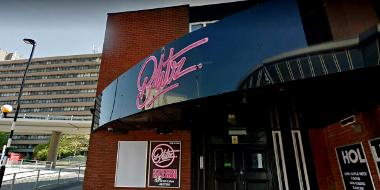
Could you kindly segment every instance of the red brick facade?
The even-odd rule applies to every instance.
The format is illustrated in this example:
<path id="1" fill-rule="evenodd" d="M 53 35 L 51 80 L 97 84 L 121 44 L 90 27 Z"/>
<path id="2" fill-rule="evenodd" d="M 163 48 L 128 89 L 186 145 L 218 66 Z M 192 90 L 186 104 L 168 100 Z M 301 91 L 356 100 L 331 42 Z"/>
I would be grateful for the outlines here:
<path id="1" fill-rule="evenodd" d="M 103 49 L 101 66 L 100 67 L 97 90 L 97 94 L 101 93 L 104 89 L 108 85 L 120 75 L 161 47 L 174 40 L 183 36 L 189 32 L 189 25 L 188 6 L 177 6 L 179 7 L 174 7 L 141 11 L 110 14 L 108 17 Z"/>
<path id="2" fill-rule="evenodd" d="M 334 40 L 340 40 L 355 37 L 359 34 L 367 30 L 372 27 L 376 26 L 379 21 L 376 15 L 376 13 L 371 0 L 349 0 L 351 1 L 343 0 L 323 0 L 330 26 L 332 35 Z"/>
<path id="3" fill-rule="evenodd" d="M 87 163 L 86 166 L 85 178 L 83 188 L 85 190 L 95 190 L 118 189 L 142 189 L 140 188 L 114 188 L 115 181 L 116 161 L 117 157 L 118 141 L 181 141 L 182 150 L 181 159 L 181 180 L 180 182 L 182 190 L 191 190 L 191 135 L 190 131 L 173 131 L 173 134 L 167 135 L 163 135 L 157 134 L 153 128 L 152 130 L 131 130 L 124 134 L 116 134 L 109 132 L 106 130 L 99 130 L 92 134 L 90 140 L 90 144 Z M 148 189 L 156 189 L 154 188 L 145 188 Z M 140 158 L 144 160 L 148 158 Z"/>
<path id="4" fill-rule="evenodd" d="M 377 107 L 357 115 L 356 116 L 357 122 L 362 128 L 362 132 L 355 132 L 351 126 L 341 127 L 339 122 L 321 129 L 310 129 L 309 132 L 313 155 L 314 164 L 316 169 L 319 186 L 320 189 L 344 189 L 343 183 L 335 150 L 336 147 L 358 143 L 362 143 L 376 189 L 380 189 L 380 185 L 379 176 L 378 176 L 375 163 L 372 157 L 368 141 L 369 140 L 380 136 L 380 106 Z"/>
<path id="5" fill-rule="evenodd" d="M 189 25 L 188 6 L 179 6 L 177 7 L 131 12 L 110 14 L 108 18 L 98 82 L 97 94 L 99 94 L 114 80 L 123 73 L 156 50 L 170 42 L 188 33 Z M 114 188 L 115 179 L 116 161 L 118 141 L 130 141 L 169 140 L 182 141 L 181 182 L 181 189 L 189 190 L 191 182 L 191 170 L 190 166 L 191 160 L 191 142 L 190 144 L 191 134 L 189 131 L 175 131 L 170 135 L 159 135 L 153 130 L 133 130 L 129 131 L 125 134 L 115 134 L 103 129 L 96 131 L 91 134 L 89 151 L 83 189 L 87 190 L 122 189 L 135 189 L 133 188 Z M 119 123 L 111 127 L 122 127 Z"/>

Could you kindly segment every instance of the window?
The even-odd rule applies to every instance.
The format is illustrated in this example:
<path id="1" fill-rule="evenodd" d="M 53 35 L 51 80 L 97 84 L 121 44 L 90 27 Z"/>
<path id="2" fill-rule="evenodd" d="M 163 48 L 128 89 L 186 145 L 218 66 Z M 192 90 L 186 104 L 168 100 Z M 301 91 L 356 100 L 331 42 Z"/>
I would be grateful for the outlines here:
<path id="1" fill-rule="evenodd" d="M 202 22 L 190 23 L 189 32 L 192 32 L 196 30 L 200 29 L 209 25 L 218 21 L 216 20 L 212 21 L 206 21 Z"/>

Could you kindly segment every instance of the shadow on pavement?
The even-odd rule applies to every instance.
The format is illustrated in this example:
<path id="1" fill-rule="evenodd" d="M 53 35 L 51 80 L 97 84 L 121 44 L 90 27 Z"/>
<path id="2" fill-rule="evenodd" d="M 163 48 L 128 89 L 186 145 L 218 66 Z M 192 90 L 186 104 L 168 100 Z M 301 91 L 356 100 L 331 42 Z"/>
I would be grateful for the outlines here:
<path id="1" fill-rule="evenodd" d="M 70 183 L 62 184 L 58 185 L 60 186 L 56 186 L 52 185 L 53 186 L 39 188 L 39 189 L 44 190 L 82 190 L 83 186 L 83 181 L 79 181 Z"/>

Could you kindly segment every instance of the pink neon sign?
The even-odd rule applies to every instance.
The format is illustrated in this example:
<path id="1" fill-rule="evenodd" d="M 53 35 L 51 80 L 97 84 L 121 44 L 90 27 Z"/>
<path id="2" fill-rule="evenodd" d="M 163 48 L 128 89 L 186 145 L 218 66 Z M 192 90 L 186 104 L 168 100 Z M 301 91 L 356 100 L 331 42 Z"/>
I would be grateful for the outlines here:
<path id="1" fill-rule="evenodd" d="M 195 48 L 208 42 L 208 36 L 191 44 L 174 54 L 174 48 L 170 48 L 169 55 L 165 61 L 165 54 L 164 50 L 161 54 L 159 62 L 155 56 L 151 56 L 142 64 L 141 69 L 138 75 L 137 82 L 138 93 L 136 99 L 136 107 L 139 109 L 152 107 L 153 102 L 166 93 L 180 86 L 179 82 L 172 84 L 172 83 L 183 76 L 189 73 L 202 68 L 202 64 L 193 65 L 183 69 L 183 67 L 187 59 L 186 57 L 182 55 L 194 48 Z M 141 80 L 146 68 L 149 63 L 153 63 L 154 68 L 150 78 L 146 76 L 141 82 Z M 156 91 L 155 95 L 151 94 L 154 89 Z"/>

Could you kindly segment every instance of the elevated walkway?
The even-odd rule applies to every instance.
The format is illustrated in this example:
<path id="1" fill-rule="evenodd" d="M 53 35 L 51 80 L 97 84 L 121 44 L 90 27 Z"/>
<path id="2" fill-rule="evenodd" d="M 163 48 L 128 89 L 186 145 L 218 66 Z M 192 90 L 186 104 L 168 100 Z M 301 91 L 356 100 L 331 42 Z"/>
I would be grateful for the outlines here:
<path id="1" fill-rule="evenodd" d="M 17 121 L 15 131 L 17 133 L 40 134 L 51 134 L 52 131 L 58 131 L 64 134 L 89 134 L 91 126 L 91 117 L 66 116 L 53 116 L 29 115 L 25 115 L 18 118 Z M 0 131 L 6 132 L 10 132 L 10 128 L 13 120 L 13 118 L 0 118 Z"/>

